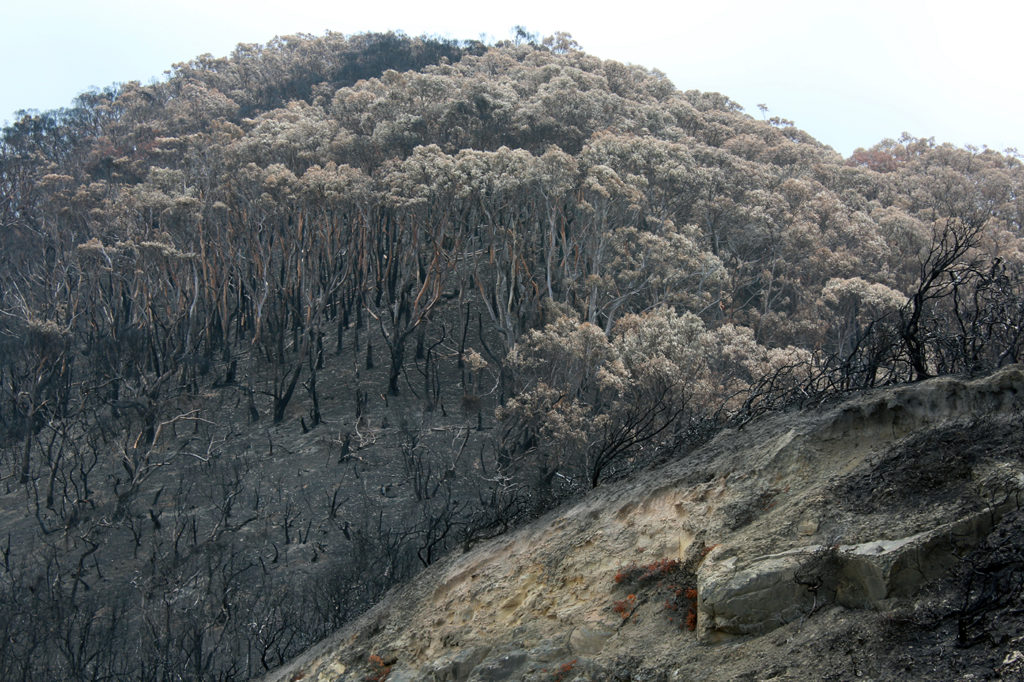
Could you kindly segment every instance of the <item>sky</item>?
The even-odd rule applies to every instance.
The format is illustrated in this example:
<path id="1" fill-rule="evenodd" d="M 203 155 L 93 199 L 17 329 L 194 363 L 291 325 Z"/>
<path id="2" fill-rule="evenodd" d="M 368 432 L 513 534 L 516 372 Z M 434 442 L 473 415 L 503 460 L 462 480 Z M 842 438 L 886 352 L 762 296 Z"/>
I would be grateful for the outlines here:
<path id="1" fill-rule="evenodd" d="M 722 92 L 757 118 L 766 104 L 769 116 L 782 116 L 844 155 L 904 132 L 953 144 L 1024 149 L 1024 78 L 1020 78 L 1020 28 L 1024 23 L 1024 4 L 997 0 L 947 1 L 865 0 L 840 2 L 824 0 L 676 0 L 672 2 L 641 0 L 606 5 L 576 0 L 465 1 L 443 2 L 320 0 L 148 0 L 49 0 L 45 3 L 18 2 L 4 10 L 0 41 L 0 122 L 12 122 L 18 109 L 44 110 L 67 106 L 83 90 L 133 80 L 147 83 L 162 76 L 171 65 L 206 53 L 224 57 L 239 43 L 264 43 L 277 35 L 400 30 L 411 36 L 427 34 L 459 39 L 511 39 L 516 24 L 542 36 L 565 30 L 590 54 L 663 71 L 678 88 Z"/>

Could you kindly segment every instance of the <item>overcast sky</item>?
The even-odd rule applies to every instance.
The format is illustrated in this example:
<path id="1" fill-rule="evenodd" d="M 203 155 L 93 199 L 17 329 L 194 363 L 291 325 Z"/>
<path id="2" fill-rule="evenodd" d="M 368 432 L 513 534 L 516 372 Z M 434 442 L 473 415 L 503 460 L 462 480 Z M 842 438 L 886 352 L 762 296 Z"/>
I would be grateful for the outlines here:
<path id="1" fill-rule="evenodd" d="M 12 121 L 15 109 L 50 109 L 69 105 L 77 92 L 118 82 L 159 78 L 172 64 L 206 53 L 224 57 L 240 42 L 265 42 L 279 34 L 401 30 L 410 35 L 431 34 L 454 38 L 507 39 L 516 24 L 543 36 L 558 30 L 570 32 L 589 54 L 662 70 L 678 88 L 722 92 L 757 117 L 760 103 L 844 154 L 903 132 L 957 144 L 1024 149 L 1024 79 L 1019 74 L 1024 6 L 1008 0 L 973 0 L 966 2 L 783 0 L 630 1 L 614 5 L 572 0 L 533 0 L 430 3 L 421 1 L 270 0 L 52 0 L 10 3 L 4 10 L 0 37 L 0 121 Z"/>

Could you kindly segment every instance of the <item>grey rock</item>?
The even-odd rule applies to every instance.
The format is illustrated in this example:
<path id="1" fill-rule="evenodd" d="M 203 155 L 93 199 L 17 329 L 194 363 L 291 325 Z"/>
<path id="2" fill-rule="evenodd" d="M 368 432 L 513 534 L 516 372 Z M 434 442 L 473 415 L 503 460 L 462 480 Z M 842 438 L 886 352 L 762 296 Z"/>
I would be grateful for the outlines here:
<path id="1" fill-rule="evenodd" d="M 522 650 L 514 650 L 488 659 L 476 667 L 469 678 L 472 682 L 498 682 L 504 680 L 519 679 L 521 672 L 528 660 L 528 653 Z"/>
<path id="2" fill-rule="evenodd" d="M 850 608 L 874 608 L 887 598 L 911 596 L 927 582 L 942 575 L 952 567 L 964 553 L 983 539 L 998 520 L 1017 505 L 1016 496 L 1011 496 L 1002 504 L 909 537 L 828 548 L 816 545 L 752 559 L 740 565 L 737 557 L 705 563 L 698 575 L 698 637 L 701 642 L 712 643 L 738 635 L 760 635 L 811 613 L 817 605 L 831 601 Z"/>
<path id="3" fill-rule="evenodd" d="M 490 651 L 490 647 L 482 646 L 474 646 L 459 650 L 432 663 L 428 668 L 427 679 L 438 682 L 461 682 L 468 679 L 472 671 L 480 662 L 484 660 Z"/>
<path id="4" fill-rule="evenodd" d="M 531 662 L 547 663 L 564 660 L 569 654 L 569 648 L 564 644 L 552 642 L 547 642 L 530 649 L 528 655 Z"/>
<path id="5" fill-rule="evenodd" d="M 390 682 L 424 682 L 425 679 L 423 675 L 416 671 L 410 670 L 406 668 L 394 668 L 388 675 L 386 679 Z"/>
<path id="6" fill-rule="evenodd" d="M 814 607 L 815 596 L 806 586 L 798 584 L 796 576 L 806 555 L 789 554 L 761 557 L 740 568 L 735 557 L 715 565 L 713 569 L 703 571 L 698 576 L 698 637 L 703 642 L 719 641 L 723 636 L 736 635 L 762 634 L 802 616 Z"/>
<path id="7" fill-rule="evenodd" d="M 599 653 L 609 638 L 614 634 L 611 630 L 603 628 L 577 627 L 572 632 L 569 639 L 569 645 L 571 652 L 575 655 L 593 655 Z"/>

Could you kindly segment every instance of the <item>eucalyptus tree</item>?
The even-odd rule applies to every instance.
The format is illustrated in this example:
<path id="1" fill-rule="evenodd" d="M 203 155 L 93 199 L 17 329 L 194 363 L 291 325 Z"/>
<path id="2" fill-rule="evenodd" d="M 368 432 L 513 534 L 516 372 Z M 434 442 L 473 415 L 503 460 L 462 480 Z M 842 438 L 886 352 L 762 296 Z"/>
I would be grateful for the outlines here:
<path id="1" fill-rule="evenodd" d="M 469 237 L 466 243 L 467 286 L 478 293 L 480 302 L 503 341 L 502 354 L 511 348 L 522 333 L 534 324 L 545 289 L 541 278 L 546 276 L 550 287 L 551 270 L 544 267 L 552 261 L 550 240 L 544 240 L 539 229 L 542 220 L 554 217 L 541 214 L 542 192 L 566 193 L 571 186 L 554 175 L 561 169 L 552 167 L 551 160 L 538 159 L 526 151 L 503 147 L 493 152 L 464 150 L 455 157 L 460 204 L 463 209 Z M 555 182 L 545 186 L 542 178 L 545 173 Z"/>
<path id="2" fill-rule="evenodd" d="M 462 252 L 465 233 L 464 224 L 453 215 L 457 188 L 454 159 L 434 145 L 416 148 L 408 159 L 387 164 L 381 178 L 385 190 L 383 210 L 365 264 L 366 306 L 379 328 L 389 351 L 388 392 L 397 396 L 408 341 L 443 301 L 447 286 L 452 284 Z"/>
<path id="3" fill-rule="evenodd" d="M 371 179 L 357 169 L 329 163 L 325 167 L 313 166 L 301 176 L 298 187 L 301 201 L 298 218 L 304 241 L 298 276 L 306 278 L 301 282 L 302 328 L 305 336 L 302 347 L 309 377 L 305 384 L 311 400 L 311 426 L 317 426 L 322 419 L 317 388 L 318 371 L 324 367 L 324 338 L 330 314 L 338 316 L 337 331 L 339 347 L 342 339 L 344 314 L 339 316 L 337 309 L 344 299 L 352 300 L 352 294 L 361 284 L 360 268 L 365 264 L 368 229 L 373 222 Z"/>

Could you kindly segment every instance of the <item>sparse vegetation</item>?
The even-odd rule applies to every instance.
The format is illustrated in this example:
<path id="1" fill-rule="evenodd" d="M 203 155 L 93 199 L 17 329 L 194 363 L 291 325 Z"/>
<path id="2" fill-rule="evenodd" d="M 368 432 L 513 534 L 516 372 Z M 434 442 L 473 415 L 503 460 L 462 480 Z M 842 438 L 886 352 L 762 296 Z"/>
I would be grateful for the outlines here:
<path id="1" fill-rule="evenodd" d="M 369 664 L 372 671 L 364 678 L 366 682 L 383 682 L 387 679 L 391 672 L 392 664 L 386 663 L 382 657 L 372 653 L 369 658 Z"/>
<path id="2" fill-rule="evenodd" d="M 664 558 L 645 564 L 631 564 L 618 569 L 613 580 L 616 585 L 628 589 L 637 590 L 624 599 L 613 601 L 612 610 L 625 621 L 632 617 L 640 603 L 662 601 L 663 609 L 669 622 L 680 629 L 695 630 L 697 623 L 697 602 L 696 571 L 702 561 L 716 547 L 703 545 L 690 551 L 685 561 L 676 559 Z"/>
<path id="3" fill-rule="evenodd" d="M 554 682 L 563 682 L 572 672 L 578 660 L 579 659 L 574 659 L 565 663 L 561 664 L 555 672 L 552 678 Z"/>

